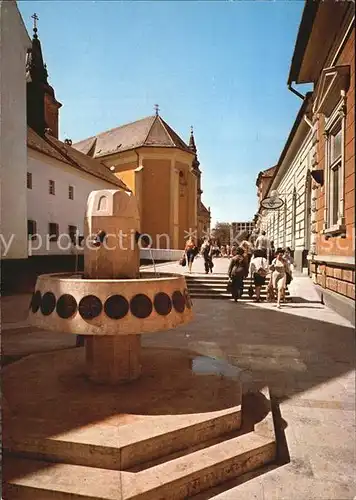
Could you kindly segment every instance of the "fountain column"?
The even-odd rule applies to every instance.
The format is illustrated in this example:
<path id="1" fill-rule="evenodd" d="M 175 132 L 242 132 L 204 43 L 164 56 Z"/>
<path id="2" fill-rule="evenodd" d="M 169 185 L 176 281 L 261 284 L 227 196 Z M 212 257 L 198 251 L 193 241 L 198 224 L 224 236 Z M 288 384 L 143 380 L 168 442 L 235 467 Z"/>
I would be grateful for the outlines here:
<path id="1" fill-rule="evenodd" d="M 86 243 L 84 253 L 84 277 L 88 279 L 102 280 L 139 278 L 139 248 L 136 240 L 140 229 L 140 222 L 137 202 L 134 196 L 120 190 L 102 190 L 92 192 L 88 199 L 85 222 L 85 229 Z M 115 383 L 133 380 L 139 377 L 141 372 L 140 356 L 141 346 L 141 335 L 137 334 L 121 335 L 107 335 L 88 335 L 85 342 L 87 375 L 93 381 L 100 383 Z"/>
<path id="2" fill-rule="evenodd" d="M 88 336 L 86 340 L 86 365 L 88 377 L 93 381 L 99 383 L 111 384 L 133 380 L 137 379 L 141 373 L 140 353 L 141 351 L 141 335 L 121 335 L 119 336 Z"/>

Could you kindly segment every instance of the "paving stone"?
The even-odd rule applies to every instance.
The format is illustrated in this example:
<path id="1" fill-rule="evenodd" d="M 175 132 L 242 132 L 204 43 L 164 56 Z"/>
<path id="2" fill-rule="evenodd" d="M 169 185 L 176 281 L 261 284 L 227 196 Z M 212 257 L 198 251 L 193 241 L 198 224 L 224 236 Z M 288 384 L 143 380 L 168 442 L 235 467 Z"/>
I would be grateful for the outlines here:
<path id="1" fill-rule="evenodd" d="M 353 482 L 353 475 L 356 468 L 355 451 L 355 339 L 352 325 L 325 306 L 316 302 L 312 285 L 309 279 L 296 277 L 292 283 L 291 292 L 300 302 L 291 303 L 279 310 L 268 304 L 236 304 L 229 301 L 201 300 L 196 298 L 193 303 L 195 319 L 188 325 L 156 335 L 146 335 L 143 341 L 144 346 L 177 348 L 226 360 L 246 373 L 246 384 L 252 383 L 258 388 L 270 385 L 272 398 L 279 406 L 291 462 L 240 484 L 231 485 L 226 492 L 215 492 L 215 498 L 222 500 L 252 499 L 265 500 L 353 500 L 356 496 L 356 488 Z M 31 334 L 26 331 L 26 313 L 30 296 L 2 297 L 3 321 L 9 324 L 3 334 L 2 347 L 13 355 L 58 349 L 56 334 L 38 331 Z M 166 264 L 156 269 L 166 272 L 181 272 L 182 268 L 175 264 Z M 224 273 L 228 264 L 224 259 L 216 259 L 214 271 Z M 194 264 L 194 270 L 198 271 L 203 262 L 198 259 Z"/>

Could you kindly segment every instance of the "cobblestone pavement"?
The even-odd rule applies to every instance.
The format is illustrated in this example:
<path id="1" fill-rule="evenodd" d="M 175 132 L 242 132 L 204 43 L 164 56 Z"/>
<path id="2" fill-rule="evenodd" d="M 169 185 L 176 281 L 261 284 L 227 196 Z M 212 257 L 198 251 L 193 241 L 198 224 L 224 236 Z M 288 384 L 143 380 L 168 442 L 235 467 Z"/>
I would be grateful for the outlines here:
<path id="1" fill-rule="evenodd" d="M 206 495 L 200 495 L 199 499 L 214 497 L 218 500 L 321 500 L 352 500 L 356 497 L 355 470 L 355 349 L 354 328 L 345 320 L 319 302 L 310 280 L 306 277 L 295 277 L 289 290 L 295 299 L 278 310 L 270 304 L 236 303 L 226 300 L 194 299 L 195 318 L 191 323 L 170 331 L 144 336 L 143 344 L 147 346 L 176 347 L 193 351 L 199 354 L 221 358 L 244 369 L 245 390 L 269 386 L 276 411 L 280 445 L 281 463 L 258 475 L 249 476 L 232 483 L 223 491 L 218 488 Z M 74 336 L 32 329 L 26 322 L 29 294 L 2 298 L 2 353 L 7 361 L 34 352 L 47 351 L 72 347 L 75 341 Z M 156 266 L 160 272 L 181 272 L 182 268 L 176 264 Z M 215 271 L 225 273 L 228 263 L 225 259 L 215 259 Z M 202 271 L 202 261 L 198 258 L 194 265 L 194 272 Z"/>

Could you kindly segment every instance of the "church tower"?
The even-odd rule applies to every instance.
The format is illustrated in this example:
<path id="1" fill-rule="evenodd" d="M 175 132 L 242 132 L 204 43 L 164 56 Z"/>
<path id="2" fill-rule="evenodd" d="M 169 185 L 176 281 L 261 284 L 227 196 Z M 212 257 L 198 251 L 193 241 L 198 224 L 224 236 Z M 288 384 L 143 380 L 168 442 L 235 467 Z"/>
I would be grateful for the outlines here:
<path id="1" fill-rule="evenodd" d="M 37 34 L 37 22 L 38 18 L 35 13 L 32 17 L 34 20 L 32 46 L 28 53 L 26 66 L 27 88 L 27 123 L 35 132 L 42 136 L 44 135 L 46 129 L 54 137 L 58 138 L 59 108 L 63 105 L 56 100 L 54 90 L 48 83 L 48 75 L 46 66 L 43 61 L 41 44 Z"/>
<path id="2" fill-rule="evenodd" d="M 210 208 L 208 209 L 206 208 L 201 199 L 201 196 L 203 192 L 201 188 L 201 175 L 200 164 L 197 153 L 197 149 L 194 136 L 193 127 L 191 127 L 191 131 L 189 143 L 189 149 L 195 154 L 194 159 L 192 163 L 192 168 L 193 172 L 197 179 L 197 201 L 196 199 L 197 207 L 197 230 L 198 242 L 202 242 L 205 237 L 210 234 L 210 227 L 211 217 Z"/>
<path id="3" fill-rule="evenodd" d="M 197 152 L 194 135 L 193 127 L 191 127 L 191 132 L 189 142 L 189 148 L 195 155 L 192 165 L 193 171 L 197 178 L 197 200 L 198 210 L 200 204 L 202 191 L 201 188 L 201 170 L 199 169 L 200 163 L 198 159 Z"/>

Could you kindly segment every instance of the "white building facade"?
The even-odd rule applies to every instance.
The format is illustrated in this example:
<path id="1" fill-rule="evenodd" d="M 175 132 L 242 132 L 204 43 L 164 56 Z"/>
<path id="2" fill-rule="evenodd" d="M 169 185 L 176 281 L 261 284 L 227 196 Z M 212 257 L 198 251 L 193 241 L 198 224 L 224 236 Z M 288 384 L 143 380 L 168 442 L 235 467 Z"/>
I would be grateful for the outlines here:
<path id="1" fill-rule="evenodd" d="M 269 185 L 265 197 L 275 196 L 283 200 L 283 205 L 277 209 L 266 209 L 261 206 L 259 212 L 259 227 L 266 231 L 268 237 L 274 243 L 274 247 L 290 248 L 294 254 L 295 267 L 299 272 L 308 267 L 308 256 L 313 253 L 313 247 L 315 243 L 312 231 L 312 225 L 315 212 L 313 208 L 315 204 L 310 173 L 312 168 L 315 149 L 313 142 L 313 133 L 308 116 L 308 98 L 303 103 Z"/>
<path id="2" fill-rule="evenodd" d="M 84 231 L 84 219 L 87 200 L 89 193 L 94 190 L 105 189 L 118 189 L 118 187 L 106 181 L 74 168 L 70 165 L 50 157 L 28 147 L 28 168 L 27 209 L 29 255 L 62 255 L 75 253 L 76 249 L 72 242 L 71 233 L 76 232 L 82 236 Z M 36 236 L 30 236 L 34 232 Z M 53 236 L 56 230 L 57 235 Z"/>
<path id="3" fill-rule="evenodd" d="M 31 41 L 28 35 L 15 1 L 11 0 L 0 0 L 0 62 L 1 66 L 0 77 L 0 152 L 1 210 L 0 214 L 1 254 L 1 259 L 22 259 L 27 257 L 27 207 L 26 184 L 27 159 L 26 90 L 25 72 L 27 51 L 31 46 Z"/>

